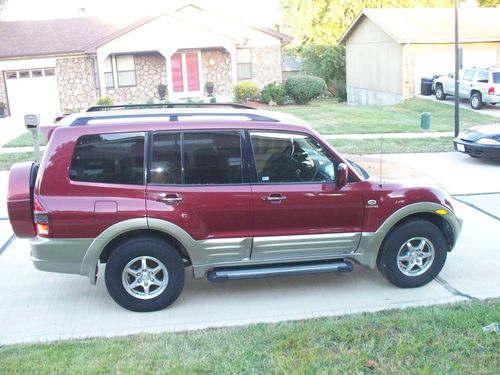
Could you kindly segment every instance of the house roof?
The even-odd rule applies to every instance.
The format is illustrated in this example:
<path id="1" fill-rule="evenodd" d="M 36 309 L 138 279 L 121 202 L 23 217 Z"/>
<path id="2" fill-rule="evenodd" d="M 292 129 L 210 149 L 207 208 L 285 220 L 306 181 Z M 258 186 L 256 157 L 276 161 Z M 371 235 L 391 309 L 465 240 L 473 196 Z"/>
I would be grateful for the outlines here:
<path id="1" fill-rule="evenodd" d="M 62 55 L 81 53 L 92 53 L 100 46 L 152 21 L 165 14 L 191 22 L 188 17 L 182 17 L 183 11 L 189 8 L 205 13 L 211 13 L 193 5 L 186 5 L 173 12 L 159 14 L 142 18 L 133 22 L 118 18 L 114 19 L 87 17 L 48 20 L 0 22 L 0 34 L 2 41 L 0 45 L 0 58 L 31 57 L 35 56 Z M 280 40 L 282 44 L 288 43 L 293 39 L 289 36 L 270 29 L 249 26 L 227 19 L 226 24 L 231 25 L 231 29 L 226 33 L 231 37 L 235 38 L 235 33 L 243 35 L 249 29 L 269 35 Z M 205 17 L 199 17 L 196 21 L 201 22 L 200 26 L 211 28 L 220 33 L 221 22 L 211 22 Z M 213 15 L 215 20 L 221 19 L 221 16 Z"/>
<path id="2" fill-rule="evenodd" d="M 92 17 L 81 17 L 79 18 L 73 18 L 49 20 L 0 22 L 0 33 L 2 42 L 0 44 L 0 58 L 21 57 L 78 53 L 84 52 L 85 46 L 92 42 L 114 32 L 124 26 L 121 21 Z"/>
<path id="3" fill-rule="evenodd" d="M 356 28 L 364 20 L 368 18 L 398 43 L 433 44 L 454 43 L 455 21 L 453 8 L 380 8 L 378 9 L 364 9 L 353 22 L 339 40 L 339 44 L 344 44 Z M 500 8 L 465 8 L 459 10 L 459 39 L 460 43 L 471 42 L 483 42 L 500 41 Z"/>

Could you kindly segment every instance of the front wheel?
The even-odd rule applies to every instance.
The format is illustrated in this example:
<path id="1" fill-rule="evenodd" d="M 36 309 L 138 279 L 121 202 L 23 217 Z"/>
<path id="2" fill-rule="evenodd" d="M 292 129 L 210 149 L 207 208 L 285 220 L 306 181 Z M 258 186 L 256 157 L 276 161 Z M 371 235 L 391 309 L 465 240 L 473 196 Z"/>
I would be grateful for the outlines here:
<path id="1" fill-rule="evenodd" d="M 106 286 L 110 295 L 120 306 L 132 311 L 143 312 L 160 310 L 172 304 L 179 297 L 184 285 L 184 267 L 181 255 L 168 243 L 155 237 L 139 237 L 122 243 L 113 252 L 106 263 L 105 278 Z"/>
<path id="2" fill-rule="evenodd" d="M 476 110 L 480 110 L 481 109 L 483 105 L 482 101 L 482 97 L 480 93 L 476 92 L 471 95 L 470 100 L 471 107 Z"/>
<path id="3" fill-rule="evenodd" d="M 440 84 L 438 84 L 435 89 L 435 96 L 437 100 L 444 100 L 446 99 L 446 95 L 444 92 L 443 86 Z"/>
<path id="4" fill-rule="evenodd" d="M 380 250 L 377 261 L 378 268 L 384 277 L 393 284 L 400 287 L 407 288 L 418 287 L 426 284 L 435 278 L 439 273 L 444 265 L 449 247 L 441 230 L 429 221 L 420 219 L 410 220 L 394 229 L 385 240 Z"/>

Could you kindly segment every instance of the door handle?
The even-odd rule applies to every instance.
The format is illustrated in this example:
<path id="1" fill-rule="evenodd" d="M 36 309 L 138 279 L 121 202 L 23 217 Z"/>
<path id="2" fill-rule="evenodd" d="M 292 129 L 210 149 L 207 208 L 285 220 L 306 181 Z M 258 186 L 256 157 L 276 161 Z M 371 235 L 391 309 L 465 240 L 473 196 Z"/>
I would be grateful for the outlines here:
<path id="1" fill-rule="evenodd" d="M 268 196 L 263 196 L 260 198 L 264 201 L 275 202 L 279 202 L 283 201 L 287 199 L 287 197 L 280 194 L 271 194 Z"/>
<path id="2" fill-rule="evenodd" d="M 183 201 L 184 198 L 180 195 L 175 193 L 166 193 L 156 196 L 156 201 L 161 202 L 168 204 L 178 203 Z"/>

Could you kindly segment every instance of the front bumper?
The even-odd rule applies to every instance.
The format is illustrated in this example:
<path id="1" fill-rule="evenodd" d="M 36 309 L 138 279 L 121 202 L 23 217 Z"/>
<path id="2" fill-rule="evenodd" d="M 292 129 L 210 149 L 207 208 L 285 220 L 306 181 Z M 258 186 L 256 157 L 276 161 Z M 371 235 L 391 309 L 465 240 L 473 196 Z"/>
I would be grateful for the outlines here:
<path id="1" fill-rule="evenodd" d="M 490 145 L 484 145 L 466 141 L 465 141 L 456 137 L 453 141 L 456 150 L 460 152 L 465 153 L 473 157 L 488 158 L 500 158 L 500 146 Z"/>

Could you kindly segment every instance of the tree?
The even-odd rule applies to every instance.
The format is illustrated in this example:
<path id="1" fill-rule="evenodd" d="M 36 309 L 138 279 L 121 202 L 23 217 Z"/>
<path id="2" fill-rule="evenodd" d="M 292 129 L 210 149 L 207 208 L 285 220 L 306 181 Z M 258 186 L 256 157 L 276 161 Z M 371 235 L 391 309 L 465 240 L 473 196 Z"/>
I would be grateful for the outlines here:
<path id="1" fill-rule="evenodd" d="M 295 39 L 294 43 L 300 46 L 305 46 L 314 44 L 323 45 L 336 45 L 343 32 L 346 30 L 363 8 L 400 7 L 452 7 L 455 0 L 341 0 L 280 0 L 282 15 L 280 26 L 279 24 L 280 31 L 293 36 Z M 483 2 L 494 1 L 499 0 L 483 0 Z"/>
<path id="2" fill-rule="evenodd" d="M 2 13 L 8 0 L 0 0 L 0 14 Z"/>

